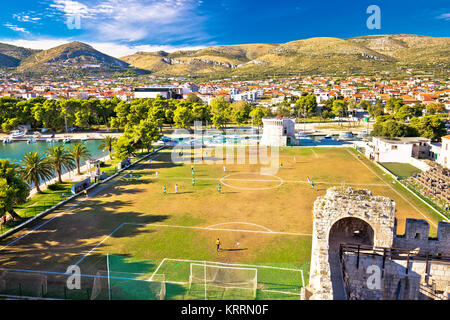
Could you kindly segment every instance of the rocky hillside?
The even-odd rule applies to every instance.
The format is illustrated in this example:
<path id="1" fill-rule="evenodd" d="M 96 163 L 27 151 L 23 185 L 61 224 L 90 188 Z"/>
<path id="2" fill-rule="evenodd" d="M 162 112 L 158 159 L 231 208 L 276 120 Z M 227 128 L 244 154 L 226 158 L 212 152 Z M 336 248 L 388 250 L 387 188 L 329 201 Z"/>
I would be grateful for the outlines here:
<path id="1" fill-rule="evenodd" d="M 324 74 L 328 75 L 375 74 L 382 72 L 397 73 L 438 73 L 449 72 L 450 58 L 450 38 L 437 38 L 413 35 L 382 35 L 378 36 L 366 36 L 347 39 L 331 38 L 313 38 L 281 44 L 256 44 L 221 46 L 216 46 L 194 51 L 136 53 L 121 59 L 133 66 L 147 70 L 158 75 L 174 75 L 178 76 L 195 75 L 221 75 L 225 76 L 251 74 L 257 75 L 266 74 Z"/>

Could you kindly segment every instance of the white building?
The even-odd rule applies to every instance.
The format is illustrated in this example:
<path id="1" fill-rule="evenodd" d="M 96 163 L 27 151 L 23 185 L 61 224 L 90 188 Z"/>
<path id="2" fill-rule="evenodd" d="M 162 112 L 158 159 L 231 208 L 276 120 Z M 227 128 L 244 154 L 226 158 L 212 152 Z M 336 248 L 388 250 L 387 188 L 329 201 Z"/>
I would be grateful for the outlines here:
<path id="1" fill-rule="evenodd" d="M 236 102 L 239 101 L 255 102 L 257 99 L 258 95 L 256 91 L 249 91 L 245 92 L 236 94 L 232 94 L 231 97 L 232 101 Z"/>
<path id="2" fill-rule="evenodd" d="M 263 118 L 263 132 L 260 144 L 268 146 L 289 146 L 295 144 L 295 119 L 285 118 Z"/>
<path id="3" fill-rule="evenodd" d="M 419 137 L 383 138 L 385 137 L 374 137 L 371 142 L 368 143 L 365 150 L 366 156 L 378 162 L 416 163 L 417 162 L 411 159 L 429 159 L 431 146 L 430 145 L 430 139 Z"/>
<path id="4" fill-rule="evenodd" d="M 442 144 L 433 144 L 431 150 L 431 159 L 435 161 L 442 166 L 448 169 L 450 169 L 450 135 L 447 135 L 442 137 Z"/>
<path id="5" fill-rule="evenodd" d="M 144 98 L 155 98 L 159 95 L 167 99 L 171 99 L 172 98 L 177 99 L 181 99 L 183 96 L 183 88 L 173 87 L 148 87 L 146 88 L 136 88 L 132 91 L 134 91 L 134 97 L 135 99 Z"/>

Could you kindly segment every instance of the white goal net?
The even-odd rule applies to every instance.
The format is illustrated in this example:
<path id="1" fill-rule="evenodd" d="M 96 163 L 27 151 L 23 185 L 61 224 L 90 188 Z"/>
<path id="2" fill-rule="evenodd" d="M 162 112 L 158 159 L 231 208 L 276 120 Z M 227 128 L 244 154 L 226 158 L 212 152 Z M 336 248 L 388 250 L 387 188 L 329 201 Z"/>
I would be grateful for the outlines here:
<path id="1" fill-rule="evenodd" d="M 256 295 L 258 280 L 258 270 L 255 268 L 231 267 L 231 266 L 191 263 L 190 266 L 189 290 L 197 295 L 203 295 L 206 300 L 229 299 L 255 299 Z"/>

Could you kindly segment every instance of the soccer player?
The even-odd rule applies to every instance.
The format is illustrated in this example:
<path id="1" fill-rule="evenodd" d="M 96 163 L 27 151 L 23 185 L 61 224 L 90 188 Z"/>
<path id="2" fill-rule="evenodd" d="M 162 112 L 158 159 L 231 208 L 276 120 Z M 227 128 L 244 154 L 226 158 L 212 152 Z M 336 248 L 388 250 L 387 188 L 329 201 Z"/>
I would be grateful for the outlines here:
<path id="1" fill-rule="evenodd" d="M 165 184 L 163 188 L 163 193 L 166 194 L 166 189 L 167 191 Z"/>
<path id="2" fill-rule="evenodd" d="M 192 181 L 192 185 L 195 186 L 195 178 L 193 178 Z"/>
<path id="3" fill-rule="evenodd" d="M 220 238 L 217 238 L 216 243 L 216 248 L 217 252 L 219 252 L 221 243 L 219 239 Z"/>
<path id="4" fill-rule="evenodd" d="M 296 156 L 294 156 L 294 162 L 296 162 Z"/>
<path id="5" fill-rule="evenodd" d="M 222 185 L 218 184 L 218 192 L 221 193 L 221 186 Z"/>
<path id="6" fill-rule="evenodd" d="M 84 190 L 85 199 L 86 197 L 87 199 L 88 195 L 87 190 Z"/>
<path id="7" fill-rule="evenodd" d="M 311 181 L 312 189 L 314 189 L 315 184 L 316 183 L 312 182 Z"/>
<path id="8" fill-rule="evenodd" d="M 284 163 L 280 162 L 280 168 L 284 167 L 283 166 L 283 164 Z"/>
<path id="9" fill-rule="evenodd" d="M 223 166 L 223 171 L 226 172 L 226 168 L 227 167 Z"/>
<path id="10" fill-rule="evenodd" d="M 178 186 L 176 183 L 175 188 L 175 193 L 178 193 Z"/>
<path id="11" fill-rule="evenodd" d="M 155 173 L 156 177 L 157 179 L 159 175 L 159 174 L 157 170 Z"/>

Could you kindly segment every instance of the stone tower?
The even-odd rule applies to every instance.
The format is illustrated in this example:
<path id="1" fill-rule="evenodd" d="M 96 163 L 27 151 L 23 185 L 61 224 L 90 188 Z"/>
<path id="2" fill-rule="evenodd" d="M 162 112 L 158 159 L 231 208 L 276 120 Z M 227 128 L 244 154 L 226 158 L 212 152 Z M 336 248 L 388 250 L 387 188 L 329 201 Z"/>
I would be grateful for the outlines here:
<path id="1" fill-rule="evenodd" d="M 309 285 L 306 289 L 309 299 L 325 300 L 338 299 L 345 299 L 345 294 L 339 258 L 339 247 L 340 243 L 364 244 L 383 247 L 391 247 L 396 229 L 395 212 L 395 202 L 388 198 L 380 196 L 373 196 L 369 190 L 355 190 L 351 188 L 335 187 L 327 190 L 326 195 L 317 199 L 314 203 L 313 215 L 314 217 L 313 228 L 312 252 Z"/>

